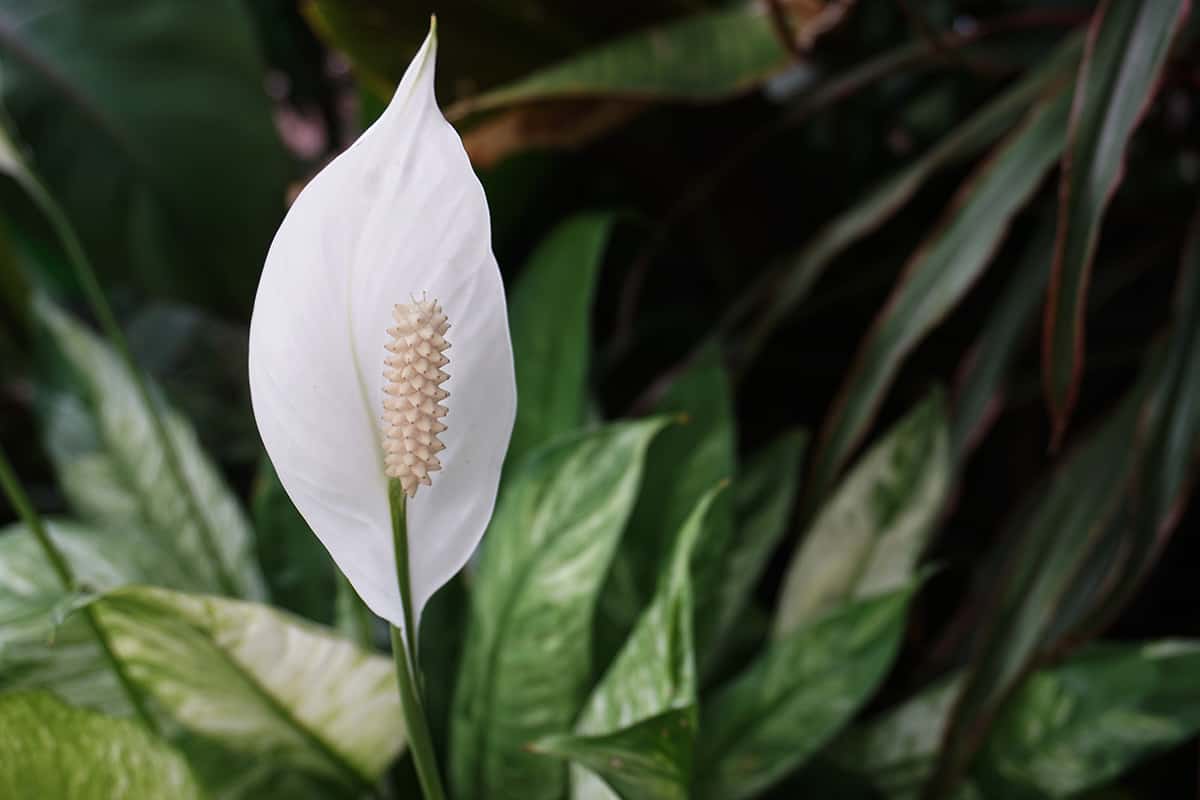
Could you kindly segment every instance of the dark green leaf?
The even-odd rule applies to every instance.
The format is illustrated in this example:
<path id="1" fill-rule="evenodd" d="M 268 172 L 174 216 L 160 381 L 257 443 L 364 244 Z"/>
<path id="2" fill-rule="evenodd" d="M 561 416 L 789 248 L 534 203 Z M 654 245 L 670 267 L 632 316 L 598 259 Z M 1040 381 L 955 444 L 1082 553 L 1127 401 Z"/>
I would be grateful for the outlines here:
<path id="1" fill-rule="evenodd" d="M 597 277 L 613 221 L 609 214 L 586 214 L 571 219 L 557 227 L 532 255 L 510 297 L 510 317 L 519 405 L 507 458 L 509 466 L 519 463 L 528 452 L 558 436 L 582 428 L 587 416 L 589 367 L 591 348 L 590 325 L 592 301 Z"/>
<path id="2" fill-rule="evenodd" d="M 753 324 L 737 347 L 739 359 L 748 360 L 754 355 L 767 337 L 808 294 L 834 259 L 853 244 L 871 233 L 900 210 L 937 173 L 951 164 L 971 157 L 1002 136 L 1047 89 L 1054 82 L 1063 78 L 1077 63 L 1081 47 L 1080 39 L 1072 36 L 1067 39 L 1046 62 L 978 111 L 912 164 L 871 189 L 862 200 L 827 223 L 800 252 L 786 260 L 779 272 L 771 276 L 769 282 L 755 290 L 763 295 L 763 309 L 755 314 Z"/>
<path id="3" fill-rule="evenodd" d="M 824 428 L 813 476 L 813 495 L 820 499 L 868 430 L 875 413 L 906 356 L 963 297 L 987 267 L 1006 234 L 1012 217 L 1023 207 L 1058 158 L 1064 145 L 1071 94 L 1062 86 L 1036 105 L 1022 126 L 997 147 L 983 165 L 962 186 L 938 228 L 913 254 L 901 279 L 865 339 Z"/>
<path id="4" fill-rule="evenodd" d="M 982 434 L 1001 399 L 1003 383 L 1029 324 L 1040 304 L 1048 278 L 1047 266 L 1051 261 L 1052 231 L 1048 225 L 1041 228 L 1027 246 L 1021 261 L 1015 268 L 1004 292 L 997 300 L 968 355 L 968 361 L 956 393 L 951 435 L 952 449 L 956 463 L 961 463 Z"/>
<path id="5" fill-rule="evenodd" d="M 695 708 L 671 710 L 610 733 L 589 736 L 563 735 L 543 739 L 534 744 L 535 751 L 568 759 L 582 765 L 604 780 L 572 795 L 573 800 L 617 797 L 623 800 L 686 800 L 692 757 L 692 742 L 696 727 Z"/>
<path id="6" fill-rule="evenodd" d="M 849 600 L 895 589 L 912 582 L 914 569 L 944 505 L 952 473 L 945 407 L 939 390 L 915 408 L 857 463 L 815 518 L 788 568 L 775 620 L 775 636 L 786 635 L 802 623 Z"/>
<path id="7" fill-rule="evenodd" d="M 184 473 L 204 515 L 205 528 L 217 538 L 213 543 L 222 565 L 214 564 L 202 539 L 204 531 L 188 513 L 188 504 L 167 464 L 163 443 L 156 435 L 150 416 L 127 369 L 105 343 L 43 298 L 35 304 L 35 315 L 69 374 L 68 388 L 50 391 L 43 404 L 47 446 L 66 496 L 81 516 L 109 527 L 135 526 L 156 534 L 159 543 L 195 579 L 184 588 L 221 592 L 220 569 L 232 575 L 239 595 L 250 598 L 264 597 L 263 581 L 253 555 L 253 533 L 243 510 L 217 469 L 199 446 L 193 427 L 164 403 L 161 407 Z"/>
<path id="8" fill-rule="evenodd" d="M 252 500 L 258 558 L 266 578 L 272 599 L 276 605 L 319 622 L 331 624 L 335 617 L 335 599 L 338 595 L 336 569 L 329 555 L 287 496 L 269 459 L 264 456 L 260 462 Z"/>
<path id="9" fill-rule="evenodd" d="M 720 564 L 721 576 L 715 580 L 719 597 L 716 601 L 717 619 L 713 626 L 714 632 L 707 649 L 699 652 L 703 672 L 708 676 L 728 648 L 732 646 L 731 637 L 736 627 L 744 627 L 744 613 L 752 598 L 754 588 L 773 551 L 788 529 L 800 484 L 803 456 L 808 440 L 807 432 L 798 430 L 785 434 L 753 456 L 737 477 L 733 489 L 737 533 L 729 551 Z"/>
<path id="10" fill-rule="evenodd" d="M 452 107 L 451 114 L 460 115 L 522 102 L 568 98 L 610 96 L 662 100 L 708 101 L 721 99 L 752 88 L 790 64 L 791 56 L 775 29 L 769 14 L 753 3 L 741 3 L 731 8 L 700 12 L 682 20 L 632 34 Z"/>
<path id="11" fill-rule="evenodd" d="M 168 797 L 180 800 L 200 800 L 205 797 L 183 757 L 136 722 L 115 719 L 66 705 L 47 692 L 0 694 L 0 726 L 6 733 L 0 737 L 0 795 L 10 798 L 42 798 L 58 800 L 111 800 L 116 797 L 134 800 Z"/>
<path id="12" fill-rule="evenodd" d="M 1076 85 L 1074 105 L 1071 116 L 1068 153 L 1064 163 L 1060 193 L 1062 204 L 1044 325 L 1044 382 L 1057 440 L 1062 435 L 1077 394 L 1084 354 L 1083 322 L 1086 290 L 1105 209 L 1122 176 L 1126 146 L 1153 96 L 1174 35 L 1186 15 L 1188 0 L 1104 0 L 1094 15 Z"/>
<path id="13" fill-rule="evenodd" d="M 602 614 L 598 637 L 602 664 L 615 652 L 650 599 L 658 577 L 668 560 L 674 537 L 701 498 L 717 484 L 733 477 L 735 466 L 735 437 L 730 379 L 716 347 L 709 347 L 667 390 L 654 409 L 656 413 L 675 415 L 683 422 L 664 431 L 649 449 L 644 484 L 602 598 Z M 733 509 L 729 495 L 717 498 L 695 553 L 693 580 L 697 622 L 697 652 L 704 652 L 716 632 L 721 591 L 720 576 L 728 550 L 733 544 Z"/>
<path id="14" fill-rule="evenodd" d="M 758 660 L 705 704 L 697 757 L 695 791 L 701 800 L 738 800 L 756 795 L 807 760 L 854 715 L 883 678 L 894 657 L 902 635 L 907 607 L 914 588 L 910 585 L 901 590 L 845 605 L 832 613 L 806 623 L 782 639 L 773 642 Z"/>
<path id="15" fill-rule="evenodd" d="M 646 450 L 665 422 L 661 419 L 611 425 L 589 434 L 555 442 L 525 461 L 509 481 L 486 536 L 480 567 L 474 581 L 466 642 L 451 729 L 450 771 L 456 794 L 464 797 L 559 798 L 566 786 L 566 766 L 526 751 L 525 744 L 548 735 L 567 733 L 583 702 L 591 667 L 590 629 L 599 591 L 638 493 Z"/>
<path id="16" fill-rule="evenodd" d="M 275 131 L 262 81 L 264 72 L 245 10 L 236 0 L 217 0 L 199 5 L 178 0 L 114 0 L 100 4 L 83 0 L 65 0 L 48 9 L 40 0 L 0 1 L 0 58 L 4 71 L 0 97 L 24 140 L 32 146 L 35 167 L 67 211 L 95 262 L 110 276 L 135 279 L 141 287 L 215 301 L 240 310 L 248 308 L 263 255 L 282 213 L 288 162 Z"/>

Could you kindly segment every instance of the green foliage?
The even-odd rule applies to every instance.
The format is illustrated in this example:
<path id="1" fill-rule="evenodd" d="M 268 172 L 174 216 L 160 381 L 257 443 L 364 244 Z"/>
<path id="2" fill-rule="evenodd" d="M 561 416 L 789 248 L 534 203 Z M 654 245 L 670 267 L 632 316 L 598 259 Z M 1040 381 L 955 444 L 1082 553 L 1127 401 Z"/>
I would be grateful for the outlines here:
<path id="1" fill-rule="evenodd" d="M 168 796 L 182 800 L 198 800 L 206 796 L 196 782 L 185 760 L 162 741 L 156 739 L 136 723 L 113 719 L 66 705 L 47 693 L 12 693 L 0 695 L 0 723 L 8 733 L 0 739 L 0 792 L 9 797 L 60 798 L 64 800 L 105 800 L 116 797 L 133 799 Z"/>
<path id="2" fill-rule="evenodd" d="M 1181 536 L 1200 451 L 1200 226 L 1195 213 L 1196 23 L 1183 0 L 992 4 L 615 0 L 605 4 L 439 1 L 438 96 L 481 175 L 508 294 L 519 407 L 494 515 L 477 557 L 423 611 L 416 679 L 440 768 L 458 800 L 773 800 L 798 796 L 935 800 L 1180 796 L 1193 789 L 1200 718 L 1200 654 L 1186 606 L 1196 545 Z M 36 535 L 0 508 L 0 796 L 306 800 L 420 796 L 381 630 L 292 505 L 251 429 L 244 343 L 256 278 L 294 176 L 313 174 L 378 115 L 430 24 L 426 4 L 342 0 L 241 2 L 0 0 L 0 209 L 0 455 L 14 463 L 71 575 L 57 574 Z M 124 360 L 119 325 L 149 382 L 149 404 Z M 116 325 L 77 268 L 94 261 Z"/>

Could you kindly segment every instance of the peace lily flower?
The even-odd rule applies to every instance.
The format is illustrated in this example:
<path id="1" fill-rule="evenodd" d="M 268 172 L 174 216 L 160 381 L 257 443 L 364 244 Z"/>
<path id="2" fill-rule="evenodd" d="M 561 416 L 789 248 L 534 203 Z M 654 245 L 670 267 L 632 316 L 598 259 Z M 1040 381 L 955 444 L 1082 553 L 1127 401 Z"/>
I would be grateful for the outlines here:
<path id="1" fill-rule="evenodd" d="M 308 184 L 290 209 L 271 246 L 258 289 L 251 322 L 249 372 L 254 413 L 266 449 L 289 496 L 369 609 L 403 630 L 405 617 L 398 585 L 389 502 L 389 479 L 397 480 L 407 496 L 408 554 L 414 621 L 431 595 L 461 569 L 479 542 L 493 510 L 501 468 L 515 417 L 516 389 L 503 286 L 493 254 L 487 202 L 457 134 L 439 112 L 434 95 L 436 36 L 432 29 L 380 119 Z"/>

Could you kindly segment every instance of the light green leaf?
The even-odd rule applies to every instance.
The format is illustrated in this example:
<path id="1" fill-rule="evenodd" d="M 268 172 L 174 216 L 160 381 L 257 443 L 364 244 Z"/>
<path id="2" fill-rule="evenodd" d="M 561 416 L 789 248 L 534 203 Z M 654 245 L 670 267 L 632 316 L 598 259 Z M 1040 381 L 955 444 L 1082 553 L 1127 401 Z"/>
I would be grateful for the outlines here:
<path id="1" fill-rule="evenodd" d="M 582 427 L 587 419 L 589 365 L 591 348 L 591 310 L 597 277 L 612 225 L 612 216 L 605 214 L 579 215 L 558 226 L 535 250 L 510 296 L 510 319 L 519 404 L 506 462 L 511 466 L 519 463 L 528 452 L 554 438 Z"/>
<path id="2" fill-rule="evenodd" d="M 48 692 L 0 693 L 0 753 L 0 795 L 9 798 L 41 798 L 57 800 L 101 800 L 169 797 L 173 800 L 198 800 L 205 797 L 184 759 L 164 742 L 151 735 L 138 723 L 106 717 L 97 713 L 67 706 Z"/>
<path id="3" fill-rule="evenodd" d="M 948 208 L 944 220 L 912 256 L 901 279 L 859 349 L 854 366 L 841 388 L 833 411 L 825 424 L 813 476 L 813 492 L 820 499 L 866 433 L 906 355 L 949 313 L 984 272 L 1007 233 L 1009 223 L 1031 197 L 1060 155 L 1064 146 L 1071 95 L 1064 85 L 1037 103 L 1022 126 L 1001 143 L 965 183 Z"/>
<path id="4" fill-rule="evenodd" d="M 708 676 L 731 643 L 734 628 L 740 624 L 758 581 L 775 548 L 788 529 L 800 487 L 802 462 L 808 439 L 807 431 L 796 430 L 783 435 L 754 455 L 738 476 L 734 485 L 734 502 L 737 533 L 727 554 L 720 564 L 721 576 L 715 581 L 718 593 L 716 604 L 717 620 L 713 626 L 715 631 L 707 649 L 699 652 L 702 672 Z"/>
<path id="5" fill-rule="evenodd" d="M 683 422 L 664 431 L 653 443 L 648 454 L 644 483 L 603 596 L 598 656 L 603 664 L 615 653 L 650 600 L 658 578 L 669 560 L 674 538 L 702 497 L 721 481 L 732 479 L 735 469 L 735 436 L 732 393 L 729 376 L 714 345 L 705 349 L 693 364 L 670 386 L 655 407 L 655 413 L 674 415 Z M 734 538 L 732 499 L 727 494 L 718 497 L 705 520 L 706 529 L 698 543 L 693 563 L 693 593 L 696 606 L 697 652 L 703 652 L 714 635 L 720 606 L 720 573 Z"/>
<path id="6" fill-rule="evenodd" d="M 703 101 L 718 100 L 752 88 L 790 64 L 791 56 L 777 32 L 768 13 L 755 3 L 742 3 L 726 9 L 704 11 L 675 22 L 634 33 L 454 106 L 451 115 L 461 115 L 522 102 L 581 97 L 611 96 L 666 100 Z"/>
<path id="7" fill-rule="evenodd" d="M 611 666 L 593 691 L 575 727 L 576 737 L 588 739 L 592 751 L 598 746 L 594 738 L 611 735 L 669 711 L 691 711 L 694 718 L 698 692 L 694 649 L 692 588 L 690 574 L 693 552 L 704 529 L 705 518 L 721 488 L 706 493 L 678 533 L 669 564 L 660 578 L 655 596 Z M 668 788 L 661 776 L 643 791 L 620 794 L 626 800 L 669 796 L 686 797 L 690 778 L 691 746 L 686 746 L 684 729 L 671 729 L 673 753 L 685 752 L 685 762 L 670 770 L 682 777 L 673 788 Z M 592 772 L 576 766 L 572 771 L 572 799 L 577 800 L 611 800 L 615 796 Z M 567 745 L 563 736 L 556 739 L 559 749 Z M 694 723 L 685 729 L 688 736 L 695 727 Z M 613 753 L 612 757 L 624 760 L 620 753 Z"/>
<path id="8" fill-rule="evenodd" d="M 263 253 L 282 214 L 289 164 L 271 117 L 270 103 L 262 87 L 264 69 L 246 11 L 236 0 L 215 0 L 201 5 L 173 0 L 112 0 L 101 5 L 85 0 L 65 0 L 50 7 L 40 0 L 0 1 L 0 101 L 11 115 L 22 138 L 32 146 L 34 166 L 67 211 L 95 262 L 110 276 L 136 280 L 137 286 L 248 309 Z"/>
<path id="9" fill-rule="evenodd" d="M 952 468 L 949 450 L 946 414 L 940 390 L 918 405 L 861 459 L 818 514 L 788 567 L 774 625 L 775 636 L 785 636 L 804 622 L 849 600 L 898 588 L 913 581 L 913 571 L 943 507 L 948 492 Z"/>
<path id="10" fill-rule="evenodd" d="M 363 788 L 372 785 L 400 750 L 403 742 L 397 693 L 391 660 L 363 651 L 329 631 L 266 606 L 209 596 L 189 595 L 151 587 L 129 587 L 109 592 L 92 606 L 131 678 L 157 701 L 164 713 L 189 732 L 215 740 L 228 748 Z"/>
<path id="11" fill-rule="evenodd" d="M 901 640 L 908 603 L 915 589 L 910 585 L 900 590 L 845 605 L 831 613 L 805 623 L 784 638 L 773 642 L 753 664 L 720 691 L 705 705 L 696 762 L 695 795 L 702 800 L 738 800 L 754 796 L 802 764 L 846 724 L 885 676 Z"/>
<path id="12" fill-rule="evenodd" d="M 1068 157 L 1064 161 L 1060 193 L 1062 205 L 1044 324 L 1044 382 L 1056 436 L 1061 436 L 1077 395 L 1084 354 L 1084 315 L 1086 288 L 1099 237 L 1103 214 L 1123 175 L 1126 147 L 1153 97 L 1171 45 L 1187 14 L 1188 0 L 1104 0 L 1094 14 L 1076 84 L 1074 106 L 1071 114 Z"/>
<path id="13" fill-rule="evenodd" d="M 188 514 L 189 503 L 167 465 L 167 456 L 127 369 L 113 352 L 99 339 L 44 298 L 39 298 L 34 311 L 69 374 L 70 391 L 52 391 L 43 404 L 47 444 L 63 489 L 75 510 L 84 518 L 114 529 L 133 526 L 152 532 L 180 570 L 195 577 L 178 588 L 221 592 L 220 570 L 231 576 L 240 597 L 261 598 L 266 593 L 253 553 L 253 536 L 246 516 L 217 469 L 200 448 L 191 425 L 163 403 L 161 407 L 184 472 L 198 503 L 221 565 L 213 563 L 200 525 Z"/>
<path id="14" fill-rule="evenodd" d="M 831 263 L 850 246 L 871 233 L 900 210 L 933 177 L 948 166 L 973 156 L 1002 136 L 1047 90 L 1054 82 L 1062 79 L 1078 62 L 1082 46 L 1081 38 L 1072 36 L 1067 38 L 1045 62 L 963 122 L 920 158 L 871 189 L 861 201 L 829 221 L 801 251 L 786 260 L 780 271 L 754 290 L 762 295 L 765 306 L 754 315 L 751 326 L 736 347 L 740 359 L 748 360 L 757 352 L 771 332 L 803 301 Z"/>
<path id="15" fill-rule="evenodd" d="M 584 699 L 591 663 L 590 629 L 600 588 L 636 498 L 647 447 L 665 422 L 661 419 L 610 425 L 595 432 L 555 442 L 528 459 L 510 479 L 484 540 L 480 567 L 473 586 L 470 617 L 451 730 L 450 771 L 455 792 L 462 797 L 518 798 L 525 800 L 560 797 L 566 786 L 566 766 L 524 750 L 526 744 L 546 736 L 567 732 Z"/>
<path id="16" fill-rule="evenodd" d="M 692 742 L 696 727 L 695 708 L 671 710 L 610 733 L 589 736 L 563 735 L 541 739 L 533 745 L 534 751 L 575 761 L 602 778 L 604 782 L 595 784 L 604 794 L 576 794 L 575 797 L 618 797 L 624 800 L 686 800 L 692 760 Z"/>

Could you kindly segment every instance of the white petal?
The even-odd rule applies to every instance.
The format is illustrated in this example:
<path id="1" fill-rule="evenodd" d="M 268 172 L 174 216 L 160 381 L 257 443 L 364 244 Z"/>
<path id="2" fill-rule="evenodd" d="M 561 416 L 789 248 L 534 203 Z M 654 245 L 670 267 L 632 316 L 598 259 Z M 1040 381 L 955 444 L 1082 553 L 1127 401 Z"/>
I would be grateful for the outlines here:
<path id="1" fill-rule="evenodd" d="M 302 191 L 281 226 L 269 252 L 256 299 L 250 333 L 250 378 L 254 411 L 264 444 L 291 499 L 370 609 L 399 627 L 404 621 L 397 587 L 382 449 L 383 371 L 392 307 L 424 292 L 441 303 L 451 323 L 445 425 L 442 471 L 408 503 L 412 589 L 416 617 L 431 595 L 467 562 L 490 518 L 516 410 L 515 383 L 503 288 L 492 250 L 487 202 L 458 136 L 437 109 L 433 90 L 436 42 L 432 30 L 382 117 Z"/>

